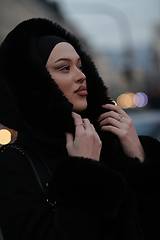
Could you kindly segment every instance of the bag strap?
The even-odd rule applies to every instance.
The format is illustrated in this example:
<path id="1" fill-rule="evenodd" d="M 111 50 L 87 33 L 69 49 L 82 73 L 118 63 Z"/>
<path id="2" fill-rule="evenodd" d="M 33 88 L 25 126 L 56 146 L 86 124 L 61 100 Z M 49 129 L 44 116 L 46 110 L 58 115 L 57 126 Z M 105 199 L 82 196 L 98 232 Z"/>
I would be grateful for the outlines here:
<path id="1" fill-rule="evenodd" d="M 37 152 L 28 146 L 29 145 L 17 143 L 12 143 L 14 144 L 10 144 L 3 146 L 0 150 L 0 152 L 3 152 L 6 148 L 11 147 L 16 149 L 24 156 L 28 163 L 33 173 L 40 188 L 43 192 L 47 198 L 46 200 L 47 202 L 50 206 L 52 211 L 55 211 L 55 209 L 57 202 L 52 200 L 51 202 L 50 197 L 50 196 L 48 187 L 52 177 L 52 174 L 48 167 L 44 161 Z M 0 227 L 0 240 L 2 240 L 4 239 L 1 231 L 1 225 Z"/>
<path id="2" fill-rule="evenodd" d="M 41 190 L 48 196 L 49 196 L 48 187 L 52 177 L 52 174 L 48 167 L 44 161 L 37 152 L 27 145 L 26 144 L 18 143 L 12 143 L 14 144 L 9 144 L 5 146 L 2 149 L 2 153 L 5 149 L 6 148 L 11 147 L 16 149 L 24 156 L 28 163 L 32 171 Z"/>

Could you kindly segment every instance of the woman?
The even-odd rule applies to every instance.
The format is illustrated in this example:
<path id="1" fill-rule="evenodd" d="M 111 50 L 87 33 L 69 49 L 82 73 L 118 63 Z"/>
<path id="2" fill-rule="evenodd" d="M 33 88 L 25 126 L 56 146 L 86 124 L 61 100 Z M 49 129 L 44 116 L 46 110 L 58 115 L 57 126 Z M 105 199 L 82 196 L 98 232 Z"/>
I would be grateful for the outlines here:
<path id="1" fill-rule="evenodd" d="M 52 178 L 48 185 L 50 198 L 54 204 L 54 208 L 46 201 L 46 197 L 38 187 L 33 175 L 22 154 L 14 148 L 8 147 L 1 152 L 0 167 L 0 184 L 1 188 L 0 209 L 0 221 L 4 239 L 38 240 L 45 239 L 87 239 L 121 239 L 125 240 L 156 239 L 160 238 L 159 225 L 159 194 L 160 146 L 158 141 L 149 137 L 138 137 L 132 121 L 128 115 L 121 109 L 113 104 L 107 94 L 107 90 L 90 57 L 84 52 L 76 38 L 60 26 L 45 19 L 30 19 L 19 24 L 6 38 L 0 47 L 0 96 L 1 111 L 0 122 L 9 127 L 18 131 L 17 144 L 24 144 L 35 151 L 46 163 L 52 174 Z"/>

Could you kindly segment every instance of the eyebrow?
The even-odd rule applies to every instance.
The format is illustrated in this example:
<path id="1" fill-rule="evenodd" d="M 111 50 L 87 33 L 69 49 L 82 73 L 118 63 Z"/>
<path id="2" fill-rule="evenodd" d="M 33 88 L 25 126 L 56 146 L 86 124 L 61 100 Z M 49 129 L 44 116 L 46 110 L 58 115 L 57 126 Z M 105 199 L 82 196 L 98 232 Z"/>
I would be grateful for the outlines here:
<path id="1" fill-rule="evenodd" d="M 57 60 L 53 63 L 56 63 L 60 61 L 72 61 L 70 59 L 66 58 L 61 58 Z M 78 60 L 79 61 L 82 59 L 79 57 Z"/>

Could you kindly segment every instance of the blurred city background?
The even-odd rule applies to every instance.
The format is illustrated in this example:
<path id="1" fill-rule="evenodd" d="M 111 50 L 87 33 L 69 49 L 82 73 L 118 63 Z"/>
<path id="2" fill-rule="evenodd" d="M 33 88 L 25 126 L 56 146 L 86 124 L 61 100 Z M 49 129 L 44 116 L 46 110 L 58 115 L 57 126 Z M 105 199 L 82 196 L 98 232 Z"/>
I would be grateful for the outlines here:
<path id="1" fill-rule="evenodd" d="M 37 17 L 47 18 L 60 24 L 76 35 L 77 35 L 86 50 L 92 57 L 98 69 L 101 76 L 109 89 L 109 94 L 114 101 L 120 106 L 133 118 L 138 134 L 150 135 L 160 140 L 160 0 L 136 0 L 132 1 L 124 0 L 0 0 L 0 43 L 4 40 L 5 36 L 18 24 L 22 21 L 30 18 Z M 0 146 L 16 139 L 16 132 L 1 125 L 0 126 Z"/>

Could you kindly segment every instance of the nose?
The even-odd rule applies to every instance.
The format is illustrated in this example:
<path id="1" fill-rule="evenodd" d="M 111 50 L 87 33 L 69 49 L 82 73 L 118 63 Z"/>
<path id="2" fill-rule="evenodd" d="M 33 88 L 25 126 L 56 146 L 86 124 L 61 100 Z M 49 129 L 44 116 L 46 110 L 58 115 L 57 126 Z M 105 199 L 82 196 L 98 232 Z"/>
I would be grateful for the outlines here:
<path id="1" fill-rule="evenodd" d="M 81 83 L 85 81 L 86 81 L 86 77 L 84 73 L 78 68 L 76 68 L 75 79 L 76 82 L 81 82 Z"/>

